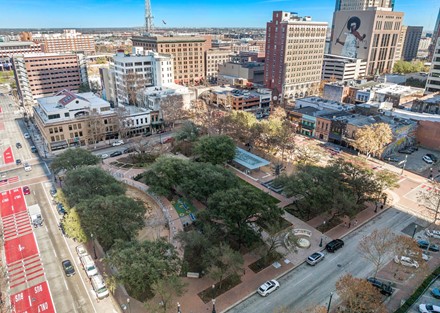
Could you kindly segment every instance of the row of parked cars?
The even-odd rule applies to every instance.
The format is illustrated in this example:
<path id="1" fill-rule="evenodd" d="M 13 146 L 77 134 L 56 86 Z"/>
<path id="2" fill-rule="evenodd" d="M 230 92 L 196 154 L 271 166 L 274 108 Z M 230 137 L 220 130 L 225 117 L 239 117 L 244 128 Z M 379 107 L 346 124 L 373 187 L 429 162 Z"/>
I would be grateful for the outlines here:
<path id="1" fill-rule="evenodd" d="M 87 276 L 90 280 L 92 286 L 97 298 L 102 299 L 108 296 L 109 292 L 106 286 L 103 278 L 100 274 L 92 258 L 87 251 L 83 245 L 76 246 L 76 251 L 79 258 L 81 264 Z M 74 267 L 71 261 L 67 259 L 61 262 L 65 273 L 67 277 L 74 276 L 76 272 Z"/>

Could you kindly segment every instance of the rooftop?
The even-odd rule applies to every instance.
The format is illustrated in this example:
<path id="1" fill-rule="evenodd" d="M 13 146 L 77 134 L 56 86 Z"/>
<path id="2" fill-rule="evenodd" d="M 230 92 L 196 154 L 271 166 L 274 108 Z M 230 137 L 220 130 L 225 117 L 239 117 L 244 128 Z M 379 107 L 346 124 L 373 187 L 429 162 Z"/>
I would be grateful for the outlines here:
<path id="1" fill-rule="evenodd" d="M 35 43 L 31 41 L 11 41 L 7 42 L 0 42 L 0 48 L 4 47 L 17 46 L 40 46 L 40 44 L 39 43 Z"/>
<path id="2" fill-rule="evenodd" d="M 337 101 L 329 100 L 319 97 L 311 96 L 312 97 L 300 98 L 302 99 L 297 99 L 295 106 L 295 108 L 300 108 L 304 106 L 312 106 L 320 108 L 324 108 L 331 109 L 339 111 L 347 111 L 351 110 L 355 108 L 355 106 L 351 104 L 347 104 L 343 103 Z"/>

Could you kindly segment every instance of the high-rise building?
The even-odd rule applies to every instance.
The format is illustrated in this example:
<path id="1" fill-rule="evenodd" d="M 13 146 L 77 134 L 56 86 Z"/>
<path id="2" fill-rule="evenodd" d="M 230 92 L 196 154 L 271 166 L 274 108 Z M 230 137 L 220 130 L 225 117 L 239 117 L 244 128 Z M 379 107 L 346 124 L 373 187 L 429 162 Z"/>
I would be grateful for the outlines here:
<path id="1" fill-rule="evenodd" d="M 325 54 L 324 59 L 322 73 L 322 80 L 335 80 L 340 81 L 355 80 L 361 78 L 365 76 L 366 66 L 366 62 L 360 59 L 351 58 L 340 56 Z"/>
<path id="2" fill-rule="evenodd" d="M 135 54 L 131 55 L 123 52 L 118 52 L 113 58 L 113 66 L 115 75 L 117 99 L 117 103 L 122 105 L 131 104 L 138 104 L 137 98 L 139 93 L 146 87 L 155 86 L 159 88 L 164 85 L 173 83 L 174 79 L 173 70 L 173 61 L 171 55 L 160 54 L 148 50 L 144 56 L 141 48 L 134 48 Z"/>
<path id="3" fill-rule="evenodd" d="M 14 75 L 16 80 L 18 95 L 23 104 L 29 105 L 33 105 L 36 99 L 41 97 L 50 96 L 62 90 L 66 89 L 74 91 L 78 91 L 81 84 L 88 84 L 87 75 L 87 70 L 83 54 L 43 54 L 33 54 L 13 55 L 13 61 Z"/>
<path id="4" fill-rule="evenodd" d="M 33 34 L 31 39 L 35 42 L 41 43 L 43 52 L 48 53 L 65 53 L 78 52 L 87 54 L 95 52 L 95 44 L 94 37 L 90 35 L 84 35 L 80 33 L 75 30 L 65 30 L 61 35 L 61 33 L 49 34 Z"/>
<path id="5" fill-rule="evenodd" d="M 432 42 L 430 47 L 429 50 L 428 60 L 430 61 L 434 54 L 434 50 L 439 37 L 440 37 L 440 7 L 439 10 L 437 18 L 432 36 Z"/>
<path id="6" fill-rule="evenodd" d="M 197 84 L 205 78 L 205 54 L 206 48 L 205 44 L 206 39 L 202 37 L 184 36 L 167 37 L 161 36 L 143 36 L 141 37 L 133 37 L 132 39 L 133 47 L 142 47 L 146 50 L 150 50 L 161 53 L 169 54 L 173 56 L 174 70 L 174 79 L 176 84 Z"/>
<path id="7" fill-rule="evenodd" d="M 336 4 L 335 11 L 357 11 L 366 10 L 369 8 L 374 8 L 372 7 L 381 8 L 388 8 L 393 10 L 394 8 L 394 0 L 336 0 Z"/>
<path id="8" fill-rule="evenodd" d="M 419 45 L 423 30 L 423 26 L 407 26 L 406 30 L 405 39 L 403 45 L 402 54 L 402 58 L 406 61 L 411 61 L 416 58 Z"/>
<path id="9" fill-rule="evenodd" d="M 373 75 L 391 72 L 393 68 L 395 60 L 400 59 L 402 42 L 398 39 L 403 37 L 401 31 L 404 13 L 372 8 L 367 10 L 359 11 L 338 11 L 334 13 L 333 22 L 331 53 L 336 55 L 340 55 L 352 58 L 359 58 L 367 61 L 367 75 Z"/>
<path id="10" fill-rule="evenodd" d="M 13 55 L 17 54 L 34 53 L 42 53 L 41 45 L 33 42 L 15 41 L 10 41 L 6 42 L 0 42 L 0 70 L 12 70 L 12 59 Z"/>
<path id="11" fill-rule="evenodd" d="M 291 98 L 297 98 L 317 93 L 319 89 L 325 45 L 327 28 L 328 24 L 325 22 L 316 22 L 312 21 L 311 17 L 300 17 L 295 13 L 279 11 L 274 11 L 272 21 L 267 23 L 266 36 L 266 56 L 264 72 L 264 79 L 266 87 L 277 91 L 283 95 L 284 99 Z"/>
<path id="12" fill-rule="evenodd" d="M 437 40 L 436 46 L 434 50 L 433 56 L 429 73 L 426 84 L 425 91 L 427 93 L 440 92 L 440 40 Z"/>

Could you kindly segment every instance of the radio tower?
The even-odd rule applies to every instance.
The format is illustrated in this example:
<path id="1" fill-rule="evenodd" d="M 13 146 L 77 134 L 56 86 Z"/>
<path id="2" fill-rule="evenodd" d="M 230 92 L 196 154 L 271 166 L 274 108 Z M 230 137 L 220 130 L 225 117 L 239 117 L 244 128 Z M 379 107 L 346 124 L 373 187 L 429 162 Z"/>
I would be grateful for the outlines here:
<path id="1" fill-rule="evenodd" d="M 153 29 L 153 17 L 151 9 L 151 5 L 150 0 L 145 0 L 145 25 L 147 34 L 151 33 Z"/>

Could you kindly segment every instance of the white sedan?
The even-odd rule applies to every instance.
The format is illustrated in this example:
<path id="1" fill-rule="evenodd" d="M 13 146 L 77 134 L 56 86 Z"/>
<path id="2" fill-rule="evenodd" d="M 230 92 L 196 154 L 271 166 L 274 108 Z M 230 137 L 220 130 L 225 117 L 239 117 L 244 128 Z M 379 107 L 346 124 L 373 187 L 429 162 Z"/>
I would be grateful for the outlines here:
<path id="1" fill-rule="evenodd" d="M 109 155 L 107 154 L 103 154 L 99 157 L 101 157 L 101 159 L 105 159 L 109 158 Z"/>
<path id="2" fill-rule="evenodd" d="M 276 290 L 279 289 L 280 285 L 277 280 L 271 280 L 266 282 L 259 287 L 257 291 L 260 295 L 264 297 Z"/>
<path id="3" fill-rule="evenodd" d="M 426 228 L 425 233 L 428 237 L 432 237 L 435 238 L 440 239 L 440 231 L 436 230 L 431 230 L 427 229 Z"/>
<path id="4" fill-rule="evenodd" d="M 424 313 L 440 313 L 440 306 L 438 306 L 430 304 L 420 304 L 419 307 L 419 312 Z"/>
<path id="5" fill-rule="evenodd" d="M 113 141 L 112 146 L 119 146 L 124 144 L 124 141 L 123 140 L 119 140 L 114 142 Z"/>
<path id="6" fill-rule="evenodd" d="M 411 257 L 401 256 L 400 258 L 397 256 L 394 257 L 394 261 L 395 263 L 399 263 L 402 265 L 410 267 L 418 268 L 419 266 L 418 262 L 410 258 Z"/>

